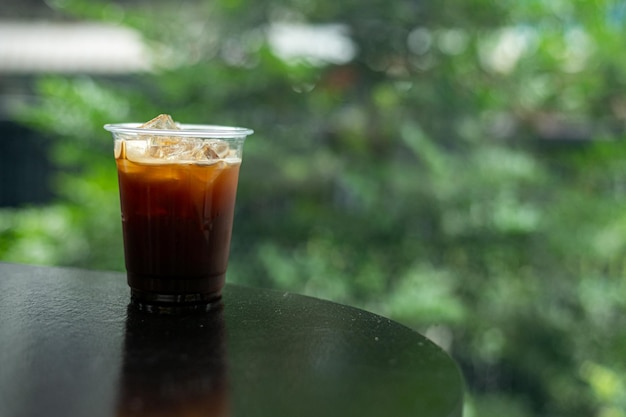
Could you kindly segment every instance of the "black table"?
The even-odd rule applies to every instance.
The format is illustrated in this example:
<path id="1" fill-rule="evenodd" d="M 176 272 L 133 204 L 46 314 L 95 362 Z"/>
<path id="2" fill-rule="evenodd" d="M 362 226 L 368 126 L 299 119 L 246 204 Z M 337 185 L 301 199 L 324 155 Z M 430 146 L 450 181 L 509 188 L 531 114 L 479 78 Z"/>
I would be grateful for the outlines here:
<path id="1" fill-rule="evenodd" d="M 439 348 L 423 336 L 387 319 L 358 309 L 295 294 L 231 285 L 226 285 L 222 305 L 208 312 L 182 315 L 158 315 L 140 311 L 129 304 L 129 293 L 124 274 L 0 263 L 0 416 L 246 416 L 360 416 L 400 416 L 442 417 L 460 416 L 462 412 L 462 378 L 454 362 Z"/>

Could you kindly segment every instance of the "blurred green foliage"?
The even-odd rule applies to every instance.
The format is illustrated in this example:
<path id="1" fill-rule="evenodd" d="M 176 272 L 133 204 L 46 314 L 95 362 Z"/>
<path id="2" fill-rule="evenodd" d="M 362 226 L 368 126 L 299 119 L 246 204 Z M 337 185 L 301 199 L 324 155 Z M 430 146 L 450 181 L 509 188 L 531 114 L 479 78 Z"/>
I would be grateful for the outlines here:
<path id="1" fill-rule="evenodd" d="M 50 3 L 76 17 L 127 25 L 141 32 L 153 53 L 154 71 L 121 80 L 86 77 L 43 77 L 38 84 L 39 104 L 20 110 L 19 120 L 56 137 L 51 155 L 61 172 L 54 180 L 59 199 L 50 206 L 0 211 L 0 260 L 123 270 L 117 187 L 110 137 L 100 126 L 108 122 L 143 121 L 165 111 L 181 122 L 243 125 L 257 131 L 247 142 L 240 180 L 229 281 L 300 292 L 358 306 L 390 317 L 424 332 L 450 351 L 459 362 L 468 381 L 467 416 L 626 416 L 624 349 L 626 345 L 624 255 L 626 248 L 626 151 L 626 54 L 622 54 L 626 6 L 610 0 L 581 1 L 380 1 L 280 0 L 269 2 L 226 0 L 120 5 L 82 0 L 57 0 Z M 353 58 L 341 63 L 281 58 L 267 39 L 272 24 L 343 24 L 356 50 Z"/>

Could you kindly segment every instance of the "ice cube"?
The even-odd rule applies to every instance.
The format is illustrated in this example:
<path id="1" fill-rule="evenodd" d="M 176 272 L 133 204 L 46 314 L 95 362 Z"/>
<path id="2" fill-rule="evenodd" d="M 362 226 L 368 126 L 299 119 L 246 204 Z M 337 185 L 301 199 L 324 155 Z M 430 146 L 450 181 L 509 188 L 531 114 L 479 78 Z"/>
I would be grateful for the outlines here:
<path id="1" fill-rule="evenodd" d="M 115 140 L 114 143 L 114 155 L 115 159 L 120 159 L 122 156 L 122 152 L 124 145 L 123 141 L 121 140 Z"/>
<path id="2" fill-rule="evenodd" d="M 226 158 L 229 154 L 230 149 L 229 144 L 225 141 L 217 139 L 211 139 L 213 140 L 208 140 L 203 143 L 202 149 L 205 159 L 212 160 L 217 159 L 221 159 Z"/>
<path id="3" fill-rule="evenodd" d="M 150 158 L 154 158 L 170 160 L 180 159 L 183 154 L 187 151 L 190 145 L 183 138 L 166 136 L 144 136 L 146 143 L 146 147 L 144 151 L 144 155 Z M 169 130 L 180 130 L 178 124 L 174 122 L 171 116 L 167 114 L 161 114 L 140 126 L 140 128 L 146 129 Z"/>
<path id="4" fill-rule="evenodd" d="M 196 147 L 193 141 L 191 140 L 178 137 L 166 137 L 154 136 L 149 138 L 147 153 L 149 157 L 170 160 L 179 160 L 188 159 Z"/>
<path id="5" fill-rule="evenodd" d="M 124 144 L 125 157 L 130 160 L 136 161 L 140 160 L 144 158 L 146 154 L 147 145 L 145 141 L 141 140 L 126 140 Z"/>
<path id="6" fill-rule="evenodd" d="M 160 115 L 147 122 L 140 126 L 140 128 L 149 129 L 172 130 L 178 130 L 180 129 L 177 123 L 173 121 L 172 117 L 167 114 L 160 114 Z"/>
<path id="7" fill-rule="evenodd" d="M 210 139 L 190 138 L 174 136 L 164 136 L 147 133 L 146 135 L 140 135 L 141 141 L 127 141 L 126 153 L 129 159 L 144 163 L 158 163 L 158 161 L 171 161 L 201 163 L 213 163 L 228 158 L 232 153 L 228 142 L 218 139 Z M 148 129 L 171 130 L 180 130 L 179 125 L 173 121 L 170 115 L 162 114 L 143 124 L 139 128 Z"/>

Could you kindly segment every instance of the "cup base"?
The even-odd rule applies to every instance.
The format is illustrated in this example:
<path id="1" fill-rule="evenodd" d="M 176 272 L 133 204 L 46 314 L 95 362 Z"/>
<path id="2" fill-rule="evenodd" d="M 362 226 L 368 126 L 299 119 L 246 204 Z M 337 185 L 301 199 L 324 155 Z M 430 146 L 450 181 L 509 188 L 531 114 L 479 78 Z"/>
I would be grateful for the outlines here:
<path id="1" fill-rule="evenodd" d="M 131 287 L 131 303 L 140 310 L 153 313 L 166 314 L 177 314 L 187 312 L 204 312 L 209 311 L 221 304 L 221 292 L 203 294 L 199 293 L 191 294 L 165 294 L 142 291 Z"/>

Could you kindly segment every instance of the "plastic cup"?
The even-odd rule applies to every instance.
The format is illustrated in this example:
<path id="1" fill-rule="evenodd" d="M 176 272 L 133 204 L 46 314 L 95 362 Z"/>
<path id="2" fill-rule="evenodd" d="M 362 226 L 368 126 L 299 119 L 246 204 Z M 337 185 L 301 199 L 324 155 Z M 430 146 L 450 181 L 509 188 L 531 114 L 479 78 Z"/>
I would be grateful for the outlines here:
<path id="1" fill-rule="evenodd" d="M 103 127 L 113 134 L 118 174 L 126 270 L 132 301 L 149 309 L 203 308 L 220 299 L 228 264 L 238 178 L 245 138 L 254 132 L 245 128 L 205 125 L 179 125 L 179 130 L 144 129 L 137 123 L 108 124 Z"/>

